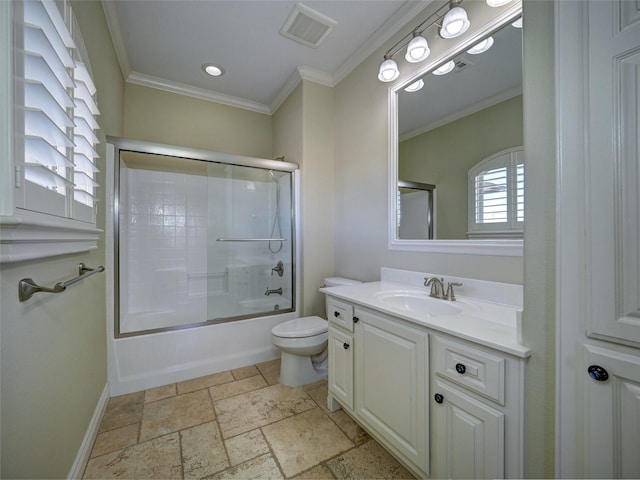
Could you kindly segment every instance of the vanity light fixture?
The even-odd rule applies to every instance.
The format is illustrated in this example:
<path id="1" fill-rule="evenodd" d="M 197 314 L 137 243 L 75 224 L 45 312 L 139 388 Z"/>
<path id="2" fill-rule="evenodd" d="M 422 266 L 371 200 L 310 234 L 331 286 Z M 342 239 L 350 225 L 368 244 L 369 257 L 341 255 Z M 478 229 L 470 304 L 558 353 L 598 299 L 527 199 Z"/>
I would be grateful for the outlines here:
<path id="1" fill-rule="evenodd" d="M 491 7 L 500 7 L 505 5 L 511 2 L 513 0 L 486 0 L 487 5 Z"/>
<path id="2" fill-rule="evenodd" d="M 455 68 L 455 64 L 454 60 L 450 60 L 450 61 L 441 66 L 433 71 L 432 73 L 435 75 L 444 75 L 449 73 Z"/>
<path id="3" fill-rule="evenodd" d="M 416 63 L 423 61 L 429 56 L 430 50 L 424 32 L 435 25 L 440 28 L 440 36 L 444 38 L 454 38 L 463 34 L 470 26 L 466 11 L 460 5 L 465 0 L 449 0 L 390 48 L 384 55 L 384 60 L 380 67 L 378 79 L 383 82 L 391 82 L 398 78 L 399 72 L 397 63 L 393 60 L 393 56 L 407 46 L 405 57 L 407 62 Z"/>
<path id="4" fill-rule="evenodd" d="M 492 38 L 491 36 L 486 38 L 472 47 L 471 49 L 467 50 L 467 53 L 475 55 L 483 53 L 490 49 L 494 42 L 493 36 Z"/>
<path id="5" fill-rule="evenodd" d="M 397 79 L 399 75 L 399 71 L 396 62 L 389 56 L 385 54 L 385 61 L 381 64 L 378 76 L 378 79 L 383 82 L 389 82 Z"/>
<path id="6" fill-rule="evenodd" d="M 224 75 L 225 71 L 222 67 L 217 65 L 211 64 L 204 64 L 202 67 L 203 71 L 209 75 L 215 77 L 219 77 L 223 75 Z"/>
<path id="7" fill-rule="evenodd" d="M 424 86 L 424 82 L 421 78 L 419 80 L 413 83 L 404 89 L 404 91 L 412 93 L 413 92 L 419 91 Z"/>
<path id="8" fill-rule="evenodd" d="M 430 51 L 427 40 L 423 37 L 416 31 L 414 31 L 412 40 L 408 44 L 406 53 L 405 58 L 408 62 L 413 63 L 417 63 L 422 61 L 426 59 L 429 55 Z"/>

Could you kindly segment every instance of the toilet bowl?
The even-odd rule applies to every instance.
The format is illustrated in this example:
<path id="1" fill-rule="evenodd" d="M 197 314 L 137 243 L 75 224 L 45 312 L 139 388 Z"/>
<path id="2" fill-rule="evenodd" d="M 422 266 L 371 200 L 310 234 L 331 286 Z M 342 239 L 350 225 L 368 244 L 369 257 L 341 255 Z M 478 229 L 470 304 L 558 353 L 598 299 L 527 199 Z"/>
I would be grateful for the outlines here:
<path id="1" fill-rule="evenodd" d="M 311 316 L 294 319 L 277 325 L 272 330 L 272 343 L 281 350 L 280 383 L 289 386 L 299 386 L 314 382 L 326 377 L 322 373 L 315 370 L 311 357 L 322 354 L 327 347 L 328 339 L 328 321 L 316 316 Z"/>
<path id="2" fill-rule="evenodd" d="M 281 350 L 280 383 L 287 386 L 296 386 L 305 385 L 326 378 L 326 353 L 328 342 L 328 321 L 314 315 L 286 321 L 273 327 L 272 332 L 272 343 Z M 359 281 L 335 277 L 325 279 L 325 286 L 350 285 Z"/>

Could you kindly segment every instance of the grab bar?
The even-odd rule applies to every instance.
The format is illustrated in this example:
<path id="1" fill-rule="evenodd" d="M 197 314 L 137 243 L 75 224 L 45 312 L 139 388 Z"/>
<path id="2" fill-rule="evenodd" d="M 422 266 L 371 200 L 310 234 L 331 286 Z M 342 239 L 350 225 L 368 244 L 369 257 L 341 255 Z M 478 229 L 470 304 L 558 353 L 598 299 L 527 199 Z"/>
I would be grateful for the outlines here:
<path id="1" fill-rule="evenodd" d="M 67 287 L 72 285 L 79 281 L 88 277 L 96 273 L 103 272 L 105 269 L 102 265 L 94 269 L 86 267 L 85 263 L 80 263 L 78 266 L 79 272 L 78 276 L 67 281 L 56 283 L 52 288 L 39 286 L 30 278 L 25 278 L 19 281 L 19 301 L 23 302 L 31 298 L 34 294 L 39 292 L 56 293 L 61 293 L 65 291 Z"/>
<path id="2" fill-rule="evenodd" d="M 216 241 L 219 242 L 251 242 L 272 241 L 287 241 L 287 239 L 285 238 L 217 238 Z"/>

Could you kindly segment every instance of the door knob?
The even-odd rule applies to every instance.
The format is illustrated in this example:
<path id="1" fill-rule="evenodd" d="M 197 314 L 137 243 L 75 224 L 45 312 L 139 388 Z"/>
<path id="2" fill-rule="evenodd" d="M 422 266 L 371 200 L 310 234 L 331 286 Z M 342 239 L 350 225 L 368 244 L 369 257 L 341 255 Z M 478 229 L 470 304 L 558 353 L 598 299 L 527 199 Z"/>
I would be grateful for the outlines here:
<path id="1" fill-rule="evenodd" d="M 587 368 L 589 374 L 591 378 L 597 381 L 606 381 L 609 377 L 607 370 L 600 366 L 596 365 L 592 365 Z"/>
<path id="2" fill-rule="evenodd" d="M 340 316 L 340 313 L 338 311 L 334 311 L 334 317 L 336 317 L 336 318 Z"/>
<path id="3" fill-rule="evenodd" d="M 359 319 L 359 317 L 354 316 L 353 319 L 353 323 L 358 323 Z"/>
<path id="4" fill-rule="evenodd" d="M 455 367 L 456 371 L 460 374 L 462 375 L 465 374 L 466 370 L 465 364 L 457 363 Z"/>
<path id="5" fill-rule="evenodd" d="M 434 400 L 439 404 L 442 404 L 444 399 L 443 395 L 439 394 L 435 394 L 434 396 Z"/>
<path id="6" fill-rule="evenodd" d="M 345 350 L 349 348 L 350 347 L 349 343 L 345 343 L 344 342 L 343 347 Z"/>

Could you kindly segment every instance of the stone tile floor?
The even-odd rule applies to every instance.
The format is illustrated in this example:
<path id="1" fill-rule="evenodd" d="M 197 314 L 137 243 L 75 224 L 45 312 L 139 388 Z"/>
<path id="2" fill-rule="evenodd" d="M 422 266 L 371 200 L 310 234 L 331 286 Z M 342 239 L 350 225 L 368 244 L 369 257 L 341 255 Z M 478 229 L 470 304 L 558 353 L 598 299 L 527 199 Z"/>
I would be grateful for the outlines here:
<path id="1" fill-rule="evenodd" d="M 343 411 L 329 412 L 326 407 L 327 385 L 325 381 L 297 388 L 286 387 L 278 384 L 279 360 L 255 365 L 113 398 L 109 402 L 83 478 L 161 479 L 174 478 L 248 479 L 253 478 L 339 479 L 397 479 L 414 477 L 405 469 Z"/>

